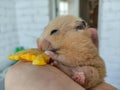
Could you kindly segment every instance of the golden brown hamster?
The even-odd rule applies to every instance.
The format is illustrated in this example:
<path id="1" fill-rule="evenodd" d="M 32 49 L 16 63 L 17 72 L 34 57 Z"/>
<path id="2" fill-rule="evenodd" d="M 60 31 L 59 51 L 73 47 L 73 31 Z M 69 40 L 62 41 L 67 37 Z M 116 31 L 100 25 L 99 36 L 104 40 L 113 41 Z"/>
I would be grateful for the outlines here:
<path id="1" fill-rule="evenodd" d="M 38 47 L 43 50 L 55 61 L 57 61 L 57 66 L 58 68 L 69 76 L 79 84 L 86 88 L 87 89 L 91 88 L 104 81 L 104 78 L 106 75 L 105 65 L 103 60 L 102 59 L 99 55 L 97 48 L 97 44 L 96 41 L 97 41 L 95 33 L 96 33 L 94 29 L 92 29 L 88 28 L 87 24 L 83 19 L 69 15 L 64 15 L 66 16 L 62 16 L 58 17 L 49 23 L 42 35 L 38 40 Z"/>

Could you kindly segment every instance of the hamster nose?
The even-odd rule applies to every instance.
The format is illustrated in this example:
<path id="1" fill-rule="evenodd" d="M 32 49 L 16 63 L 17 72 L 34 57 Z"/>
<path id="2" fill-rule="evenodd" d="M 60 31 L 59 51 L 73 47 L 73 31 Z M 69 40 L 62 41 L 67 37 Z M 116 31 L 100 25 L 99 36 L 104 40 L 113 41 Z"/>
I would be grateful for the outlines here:
<path id="1" fill-rule="evenodd" d="M 48 41 L 44 39 L 43 40 L 39 39 L 38 38 L 37 43 L 38 48 L 42 50 L 42 51 L 49 50 L 52 48 L 51 45 L 52 44 Z"/>

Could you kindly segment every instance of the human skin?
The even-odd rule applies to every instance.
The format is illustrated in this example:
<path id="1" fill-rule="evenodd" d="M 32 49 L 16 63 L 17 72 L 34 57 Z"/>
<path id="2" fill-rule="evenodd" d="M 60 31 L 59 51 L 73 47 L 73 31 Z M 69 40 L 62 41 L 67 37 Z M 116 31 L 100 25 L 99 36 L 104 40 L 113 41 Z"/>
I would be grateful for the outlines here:
<path id="1" fill-rule="evenodd" d="M 5 90 L 85 90 L 84 88 L 79 85 L 70 78 L 65 74 L 58 69 L 50 65 L 42 66 L 34 66 L 30 63 L 32 62 L 25 62 L 21 61 L 23 62 L 19 62 L 11 67 L 6 74 L 5 81 Z M 106 83 L 103 83 L 99 85 L 92 89 L 90 90 L 117 90 L 116 88 Z"/>

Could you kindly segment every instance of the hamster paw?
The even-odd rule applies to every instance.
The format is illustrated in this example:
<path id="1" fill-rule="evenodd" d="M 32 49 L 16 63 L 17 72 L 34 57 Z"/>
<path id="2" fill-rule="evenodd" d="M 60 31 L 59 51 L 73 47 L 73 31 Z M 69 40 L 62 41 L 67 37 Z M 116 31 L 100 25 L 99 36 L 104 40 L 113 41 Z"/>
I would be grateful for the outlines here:
<path id="1" fill-rule="evenodd" d="M 74 78 L 72 79 L 78 83 L 78 84 L 83 85 L 85 82 L 85 76 L 84 72 L 75 72 L 75 73 L 72 78 Z"/>
<path id="2" fill-rule="evenodd" d="M 56 67 L 58 66 L 58 62 L 57 61 L 53 61 L 49 64 Z"/>

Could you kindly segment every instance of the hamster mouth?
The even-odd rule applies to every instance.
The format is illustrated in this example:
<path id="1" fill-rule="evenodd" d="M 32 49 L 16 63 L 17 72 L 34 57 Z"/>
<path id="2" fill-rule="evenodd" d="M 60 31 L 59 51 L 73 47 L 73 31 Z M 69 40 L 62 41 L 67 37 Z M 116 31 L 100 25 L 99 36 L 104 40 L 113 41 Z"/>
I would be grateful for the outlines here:
<path id="1" fill-rule="evenodd" d="M 50 50 L 50 51 L 55 52 L 55 53 L 61 49 L 59 48 L 53 48 L 51 49 Z"/>

